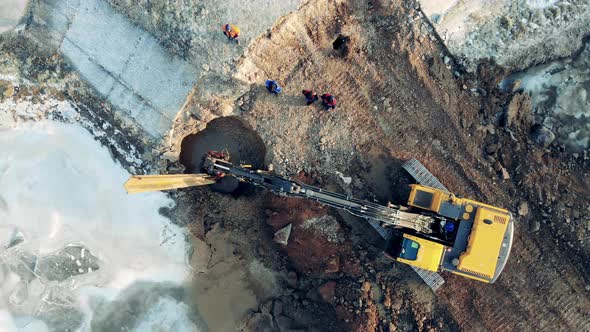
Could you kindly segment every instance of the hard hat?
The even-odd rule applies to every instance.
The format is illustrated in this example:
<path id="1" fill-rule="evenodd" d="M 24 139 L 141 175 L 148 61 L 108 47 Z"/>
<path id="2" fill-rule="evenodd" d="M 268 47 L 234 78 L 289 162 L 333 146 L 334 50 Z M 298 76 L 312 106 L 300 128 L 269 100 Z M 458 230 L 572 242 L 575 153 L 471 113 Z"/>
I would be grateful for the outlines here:
<path id="1" fill-rule="evenodd" d="M 453 232 L 455 228 L 455 224 L 451 222 L 447 222 L 444 226 L 445 231 L 449 233 Z"/>

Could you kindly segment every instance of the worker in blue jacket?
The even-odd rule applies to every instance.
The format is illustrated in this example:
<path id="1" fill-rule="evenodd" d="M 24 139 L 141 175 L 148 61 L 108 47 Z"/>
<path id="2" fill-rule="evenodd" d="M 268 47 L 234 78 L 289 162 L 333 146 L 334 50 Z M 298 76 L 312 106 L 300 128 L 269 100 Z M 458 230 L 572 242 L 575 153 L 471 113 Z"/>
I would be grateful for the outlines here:
<path id="1" fill-rule="evenodd" d="M 266 87 L 269 92 L 274 94 L 278 96 L 278 95 L 282 90 L 282 89 L 275 80 L 267 80 L 265 84 Z"/>

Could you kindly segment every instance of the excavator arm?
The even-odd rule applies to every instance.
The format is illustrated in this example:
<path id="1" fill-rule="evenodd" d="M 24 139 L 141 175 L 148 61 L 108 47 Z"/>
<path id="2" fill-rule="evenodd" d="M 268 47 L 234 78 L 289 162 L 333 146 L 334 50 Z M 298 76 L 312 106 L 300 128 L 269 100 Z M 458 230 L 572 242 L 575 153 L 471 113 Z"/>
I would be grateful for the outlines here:
<path id="1" fill-rule="evenodd" d="M 128 193 L 135 193 L 155 191 L 168 190 L 196 186 L 201 186 L 213 184 L 215 183 L 214 177 L 207 174 L 173 174 L 171 175 L 139 175 L 131 176 L 128 181 L 123 185 Z"/>
<path id="2" fill-rule="evenodd" d="M 432 217 L 408 212 L 398 206 L 385 206 L 355 198 L 350 196 L 328 191 L 293 180 L 268 171 L 256 170 L 245 167 L 233 165 L 226 159 L 218 158 L 214 155 L 209 154 L 204 158 L 203 169 L 206 174 L 147 175 L 132 176 L 124 185 L 128 193 L 134 193 L 165 190 L 213 184 L 223 175 L 231 175 L 243 182 L 267 189 L 279 195 L 309 199 L 328 206 L 345 210 L 354 215 L 368 220 L 373 224 L 378 223 L 384 227 L 391 226 L 412 229 L 424 234 L 429 234 L 433 232 L 432 227 L 435 221 Z"/>
<path id="3" fill-rule="evenodd" d="M 324 205 L 345 210 L 354 215 L 372 221 L 376 221 L 385 226 L 392 226 L 409 228 L 425 234 L 433 233 L 431 226 L 434 222 L 433 217 L 403 211 L 401 207 L 394 206 L 390 207 L 358 199 L 345 195 L 328 191 L 280 176 L 274 173 L 260 170 L 254 170 L 234 165 L 225 160 L 210 157 L 206 159 L 203 168 L 209 174 L 215 174 L 221 172 L 232 175 L 242 181 L 270 190 L 276 194 L 286 196 L 304 198 L 316 201 Z"/>

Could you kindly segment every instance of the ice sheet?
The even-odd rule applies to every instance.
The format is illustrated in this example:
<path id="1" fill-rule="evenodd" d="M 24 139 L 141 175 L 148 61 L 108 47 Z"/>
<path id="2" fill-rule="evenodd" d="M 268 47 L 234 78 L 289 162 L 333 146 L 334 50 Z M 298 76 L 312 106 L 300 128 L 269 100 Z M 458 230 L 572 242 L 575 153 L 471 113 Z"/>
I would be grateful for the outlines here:
<path id="1" fill-rule="evenodd" d="M 185 280 L 188 270 L 186 259 L 186 240 L 183 231 L 158 213 L 158 209 L 174 204 L 163 192 L 127 196 L 122 185 L 129 175 L 118 163 L 114 162 L 108 150 L 95 140 L 91 134 L 79 125 L 44 120 L 37 122 L 21 122 L 0 126 L 0 195 L 3 203 L 0 207 L 0 238 L 6 240 L 16 228 L 23 235 L 24 241 L 11 248 L 0 247 L 0 265 L 5 264 L 22 274 L 12 289 L 3 289 L 0 310 L 4 310 L 0 322 L 0 330 L 10 331 L 12 320 L 6 318 L 6 309 L 23 316 L 39 313 L 56 294 L 74 308 L 86 314 L 86 323 L 91 319 L 93 298 L 101 298 L 108 301 L 116 297 L 119 291 L 140 280 L 181 283 Z M 51 264 L 40 264 L 45 257 L 68 262 L 71 257 L 72 275 L 57 283 L 44 280 L 49 271 L 40 271 L 40 266 L 50 270 Z M 88 269 L 85 265 L 90 256 L 98 259 L 98 269 Z M 19 271 L 18 266 L 28 266 L 33 273 Z M 23 257 L 32 257 L 26 265 Z M 15 306 L 14 299 L 18 299 L 19 305 Z"/>

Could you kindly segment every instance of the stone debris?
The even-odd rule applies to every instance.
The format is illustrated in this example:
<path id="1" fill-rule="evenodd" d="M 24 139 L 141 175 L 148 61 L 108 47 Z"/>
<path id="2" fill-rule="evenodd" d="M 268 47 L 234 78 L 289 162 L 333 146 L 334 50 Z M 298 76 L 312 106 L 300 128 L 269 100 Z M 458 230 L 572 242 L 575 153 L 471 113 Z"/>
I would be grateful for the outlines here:
<path id="1" fill-rule="evenodd" d="M 332 273 L 336 273 L 340 271 L 340 260 L 339 256 L 333 256 L 329 258 L 326 264 L 326 268 L 324 269 L 324 273 L 328 274 Z"/>
<path id="2" fill-rule="evenodd" d="M 329 242 L 338 243 L 342 243 L 344 240 L 344 233 L 337 220 L 333 217 L 329 215 L 325 215 L 320 217 L 308 219 L 298 227 L 307 230 L 315 231 L 320 234 L 324 236 Z"/>
<path id="3" fill-rule="evenodd" d="M 533 232 L 534 233 L 539 231 L 541 225 L 539 221 L 534 220 L 534 221 L 531 222 L 530 227 L 531 232 Z"/>
<path id="4" fill-rule="evenodd" d="M 334 281 L 329 281 L 321 285 L 318 289 L 318 291 L 323 300 L 328 303 L 334 303 L 335 299 L 335 294 L 336 282 Z"/>
<path id="5" fill-rule="evenodd" d="M 502 179 L 503 180 L 505 181 L 510 179 L 510 175 L 506 169 L 507 168 L 501 167 L 500 171 Z"/>
<path id="6" fill-rule="evenodd" d="M 548 147 L 555 139 L 555 134 L 550 130 L 546 127 L 542 125 L 534 125 L 531 131 L 531 137 L 534 142 L 543 147 Z"/>
<path id="7" fill-rule="evenodd" d="M 519 216 L 527 216 L 529 212 L 528 203 L 524 201 L 519 202 L 518 211 Z"/>
<path id="8" fill-rule="evenodd" d="M 371 283 L 367 281 L 364 281 L 362 284 L 361 288 L 362 292 L 368 292 L 371 288 Z"/>
<path id="9" fill-rule="evenodd" d="M 292 228 L 292 224 L 290 224 L 285 227 L 275 232 L 273 240 L 276 243 L 287 246 L 288 242 Z"/>

